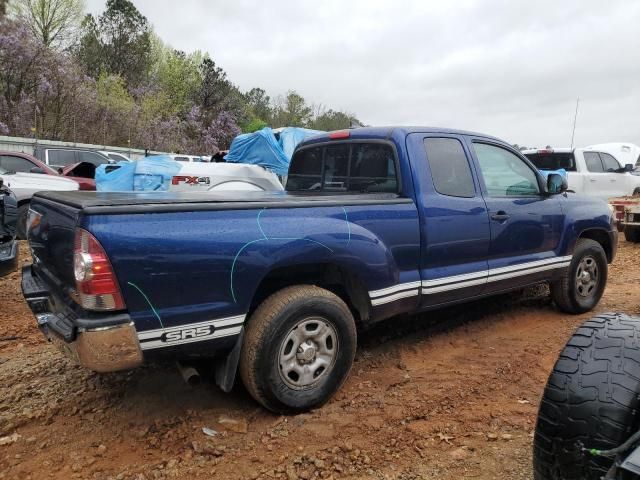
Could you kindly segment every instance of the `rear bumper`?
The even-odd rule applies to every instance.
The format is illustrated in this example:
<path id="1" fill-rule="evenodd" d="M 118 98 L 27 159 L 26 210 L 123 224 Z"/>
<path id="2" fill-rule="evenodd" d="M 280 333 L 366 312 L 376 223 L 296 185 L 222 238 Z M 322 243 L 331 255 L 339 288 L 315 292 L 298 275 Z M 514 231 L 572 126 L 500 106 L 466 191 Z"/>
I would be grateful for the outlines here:
<path id="1" fill-rule="evenodd" d="M 77 361 L 80 365 L 97 372 L 110 372 L 135 368 L 143 363 L 143 357 L 133 322 L 127 314 L 100 315 L 94 318 L 83 318 L 76 315 L 71 310 L 60 307 L 53 311 L 52 303 L 58 305 L 57 301 L 52 302 L 52 295 L 44 283 L 33 273 L 32 266 L 28 265 L 22 268 L 22 290 L 26 301 L 35 316 L 39 328 L 47 339 L 58 346 L 64 353 Z"/>
<path id="2" fill-rule="evenodd" d="M 0 243 L 0 277 L 4 276 L 12 272 L 16 269 L 18 262 L 18 242 L 13 240 L 5 244 L 6 243 Z"/>

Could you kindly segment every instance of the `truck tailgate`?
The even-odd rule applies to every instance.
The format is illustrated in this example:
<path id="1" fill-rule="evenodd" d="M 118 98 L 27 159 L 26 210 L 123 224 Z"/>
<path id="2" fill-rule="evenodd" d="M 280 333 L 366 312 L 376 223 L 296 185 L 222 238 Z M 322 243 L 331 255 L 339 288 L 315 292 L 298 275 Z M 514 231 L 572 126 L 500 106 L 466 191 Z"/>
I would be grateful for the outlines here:
<path id="1" fill-rule="evenodd" d="M 73 267 L 73 255 L 76 226 L 80 210 L 65 204 L 34 196 L 29 209 L 36 213 L 30 212 L 30 217 L 28 223 L 31 227 L 28 233 L 28 238 L 32 251 L 35 269 L 43 274 L 58 288 L 75 286 Z"/>

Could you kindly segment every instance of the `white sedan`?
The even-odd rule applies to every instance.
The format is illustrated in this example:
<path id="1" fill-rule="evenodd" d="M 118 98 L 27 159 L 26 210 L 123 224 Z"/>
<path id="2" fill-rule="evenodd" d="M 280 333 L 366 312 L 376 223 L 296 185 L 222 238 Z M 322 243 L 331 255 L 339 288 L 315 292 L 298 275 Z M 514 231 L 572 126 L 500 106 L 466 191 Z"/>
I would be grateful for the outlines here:
<path id="1" fill-rule="evenodd" d="M 26 239 L 26 224 L 30 201 L 34 193 L 41 191 L 71 191 L 79 189 L 79 183 L 61 176 L 47 175 L 32 173 L 22 173 L 8 172 L 0 167 L 0 177 L 5 185 L 15 194 L 18 204 L 18 212 L 17 235 L 19 239 Z"/>

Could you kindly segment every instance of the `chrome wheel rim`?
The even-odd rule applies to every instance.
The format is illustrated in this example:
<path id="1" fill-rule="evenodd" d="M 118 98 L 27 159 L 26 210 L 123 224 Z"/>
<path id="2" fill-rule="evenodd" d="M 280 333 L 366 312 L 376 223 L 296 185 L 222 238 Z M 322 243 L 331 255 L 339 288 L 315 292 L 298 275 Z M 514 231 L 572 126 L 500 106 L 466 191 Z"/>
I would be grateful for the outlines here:
<path id="1" fill-rule="evenodd" d="M 311 387 L 329 374 L 334 367 L 339 347 L 337 333 L 334 326 L 323 317 L 308 317 L 298 322 L 288 333 L 280 344 L 278 359 L 281 379 L 290 387 L 294 389 L 303 389 Z"/>
<path id="2" fill-rule="evenodd" d="M 575 285 L 577 294 L 582 297 L 590 297 L 595 291 L 599 281 L 599 271 L 597 263 L 594 257 L 590 256 L 584 256 L 581 260 L 576 271 Z"/>

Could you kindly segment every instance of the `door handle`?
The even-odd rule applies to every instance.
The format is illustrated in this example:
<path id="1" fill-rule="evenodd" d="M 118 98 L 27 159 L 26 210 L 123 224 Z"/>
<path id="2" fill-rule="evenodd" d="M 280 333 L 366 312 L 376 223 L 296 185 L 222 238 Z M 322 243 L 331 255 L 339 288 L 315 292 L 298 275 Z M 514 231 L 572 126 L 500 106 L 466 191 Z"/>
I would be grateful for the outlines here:
<path id="1" fill-rule="evenodd" d="M 596 179 L 592 178 L 588 179 L 591 181 L 589 182 L 596 182 Z"/>
<path id="2" fill-rule="evenodd" d="M 491 219 L 493 220 L 500 221 L 500 222 L 508 220 L 510 217 L 506 212 L 501 210 L 502 211 L 498 211 L 496 214 L 491 215 Z"/>

